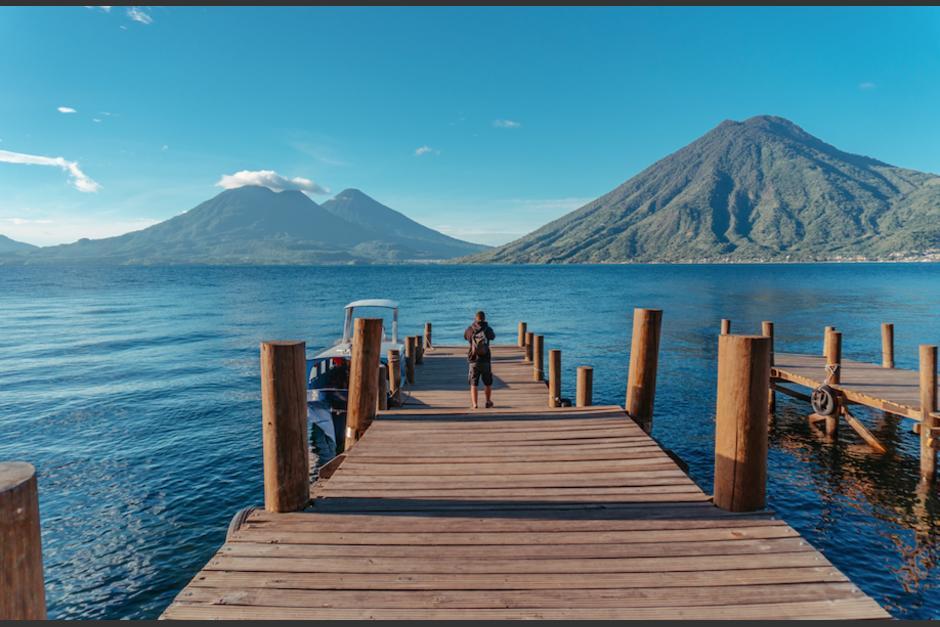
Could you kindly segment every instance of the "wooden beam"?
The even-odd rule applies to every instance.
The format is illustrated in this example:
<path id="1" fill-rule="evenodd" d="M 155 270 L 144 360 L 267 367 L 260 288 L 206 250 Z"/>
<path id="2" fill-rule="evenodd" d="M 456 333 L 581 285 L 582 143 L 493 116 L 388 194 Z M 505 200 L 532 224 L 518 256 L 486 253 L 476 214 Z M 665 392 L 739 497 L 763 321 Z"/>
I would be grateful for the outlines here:
<path id="1" fill-rule="evenodd" d="M 576 392 L 576 407 L 586 407 L 592 405 L 593 382 L 593 368 L 589 366 L 581 366 L 577 369 Z"/>
<path id="2" fill-rule="evenodd" d="M 858 434 L 875 452 L 883 454 L 887 450 L 867 428 L 867 427 L 849 412 L 847 408 L 843 405 L 840 410 L 847 423 L 851 427 L 855 430 Z"/>
<path id="3" fill-rule="evenodd" d="M 887 368 L 895 368 L 894 353 L 894 327 L 893 323 L 882 323 L 881 327 L 882 333 L 882 367 Z"/>
<path id="4" fill-rule="evenodd" d="M 735 512 L 753 511 L 765 508 L 766 492 L 768 435 L 767 414 L 770 372 L 770 338 L 757 336 L 724 335 L 719 337 L 715 449 L 714 504 L 720 508 Z"/>
<path id="5" fill-rule="evenodd" d="M 380 357 L 382 338 L 382 318 L 357 318 L 355 322 L 351 358 L 347 410 L 347 424 L 345 438 L 345 451 L 349 451 L 371 424 L 376 414 Z M 412 359 L 414 354 L 414 345 L 411 341 Z"/>
<path id="6" fill-rule="evenodd" d="M 627 412 L 646 433 L 650 433 L 652 428 L 662 317 L 662 310 L 636 308 L 634 311 L 630 359 L 627 384 L 626 405 Z"/>
<path id="7" fill-rule="evenodd" d="M 919 380 L 921 413 L 920 456 L 921 479 L 926 482 L 931 482 L 935 479 L 936 471 L 936 449 L 930 444 L 936 424 L 933 412 L 937 411 L 937 346 L 929 345 L 920 345 L 919 350 Z"/>
<path id="8" fill-rule="evenodd" d="M 261 373 L 264 488 L 265 510 L 273 512 L 288 512 L 303 509 L 309 501 L 309 450 L 307 428 L 306 363 L 304 342 L 262 342 L 260 349 Z"/>
<path id="9" fill-rule="evenodd" d="M 0 582 L 0 620 L 41 620 L 46 618 L 46 612 L 37 485 L 35 469 L 31 464 L 20 462 L 0 462 Z"/>

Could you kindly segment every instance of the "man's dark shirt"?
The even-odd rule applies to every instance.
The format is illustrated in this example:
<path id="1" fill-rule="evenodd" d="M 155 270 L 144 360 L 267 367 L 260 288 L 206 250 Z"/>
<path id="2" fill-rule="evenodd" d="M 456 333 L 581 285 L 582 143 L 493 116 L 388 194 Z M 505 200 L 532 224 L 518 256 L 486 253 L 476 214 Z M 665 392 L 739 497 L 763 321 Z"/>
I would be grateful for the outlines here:
<path id="1" fill-rule="evenodd" d="M 495 339 L 495 333 L 486 321 L 474 321 L 474 323 L 467 328 L 464 335 L 465 339 L 472 344 L 472 339 L 475 334 L 482 329 L 484 332 L 487 339 L 491 341 Z M 468 353 L 468 360 L 471 362 L 483 361 L 487 362 L 491 361 L 491 351 L 490 353 L 478 359 L 470 353 Z"/>

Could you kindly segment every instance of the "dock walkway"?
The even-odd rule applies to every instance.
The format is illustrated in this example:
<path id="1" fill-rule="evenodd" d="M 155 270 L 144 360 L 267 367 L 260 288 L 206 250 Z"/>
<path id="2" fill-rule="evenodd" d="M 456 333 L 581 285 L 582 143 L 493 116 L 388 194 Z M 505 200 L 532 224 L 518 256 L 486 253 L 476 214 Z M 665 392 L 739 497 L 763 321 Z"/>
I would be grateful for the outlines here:
<path id="1" fill-rule="evenodd" d="M 494 347 L 495 409 L 468 411 L 464 347 L 437 347 L 426 354 L 402 408 L 381 413 L 331 476 L 311 486 L 312 505 L 304 512 L 278 514 L 256 510 L 231 532 L 225 544 L 164 612 L 166 619 L 494 619 L 517 618 L 570 619 L 680 619 L 886 618 L 890 617 L 787 524 L 768 513 L 732 514 L 720 509 L 620 407 L 548 408 L 546 384 L 533 380 L 532 369 L 517 347 Z"/>

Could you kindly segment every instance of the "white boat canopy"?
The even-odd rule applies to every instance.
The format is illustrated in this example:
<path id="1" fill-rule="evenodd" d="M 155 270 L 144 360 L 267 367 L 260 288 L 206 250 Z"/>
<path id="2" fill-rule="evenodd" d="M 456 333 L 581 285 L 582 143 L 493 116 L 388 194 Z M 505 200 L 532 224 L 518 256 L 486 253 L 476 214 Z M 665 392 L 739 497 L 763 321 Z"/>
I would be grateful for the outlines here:
<path id="1" fill-rule="evenodd" d="M 353 313 L 356 308 L 365 307 L 387 308 L 393 310 L 392 321 L 391 343 L 397 343 L 398 321 L 398 302 L 386 299 L 365 299 L 363 300 L 353 301 L 345 306 L 345 314 L 343 338 L 342 343 L 347 344 L 351 342 Z"/>
<path id="2" fill-rule="evenodd" d="M 344 309 L 348 309 L 358 307 L 379 307 L 397 309 L 399 305 L 395 301 L 384 299 L 365 299 L 352 302 L 346 305 Z"/>

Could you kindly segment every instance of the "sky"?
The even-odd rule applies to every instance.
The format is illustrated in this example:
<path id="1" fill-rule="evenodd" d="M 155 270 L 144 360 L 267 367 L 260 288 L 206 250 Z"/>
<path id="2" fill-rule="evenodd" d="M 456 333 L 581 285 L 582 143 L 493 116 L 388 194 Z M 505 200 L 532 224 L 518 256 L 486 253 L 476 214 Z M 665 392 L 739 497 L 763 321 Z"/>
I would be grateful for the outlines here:
<path id="1" fill-rule="evenodd" d="M 320 203 L 346 188 L 355 187 L 422 223 L 457 237 L 490 245 L 508 242 L 590 201 L 726 120 L 779 114 L 839 148 L 914 169 L 940 174 L 940 8 L 642 8 L 424 8 L 80 7 L 0 7 L 0 234 L 41 246 L 120 234 L 176 216 L 226 188 L 248 183 L 303 190 Z"/>

